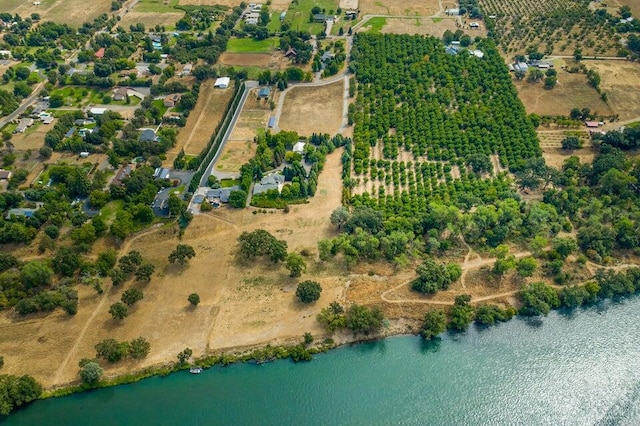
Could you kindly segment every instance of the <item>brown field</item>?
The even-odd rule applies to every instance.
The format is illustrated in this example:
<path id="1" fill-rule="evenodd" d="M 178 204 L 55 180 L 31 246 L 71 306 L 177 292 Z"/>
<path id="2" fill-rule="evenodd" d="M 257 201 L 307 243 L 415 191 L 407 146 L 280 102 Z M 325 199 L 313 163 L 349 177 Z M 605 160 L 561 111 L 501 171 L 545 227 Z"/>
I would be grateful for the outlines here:
<path id="1" fill-rule="evenodd" d="M 306 88 L 300 87 L 294 88 L 288 92 L 278 125 L 280 129 L 295 131 L 302 135 L 309 135 L 313 133 L 335 133 L 341 126 L 343 110 L 343 96 L 344 84 L 342 80 L 326 86 Z"/>
<path id="2" fill-rule="evenodd" d="M 190 113 L 185 127 L 179 130 L 176 146 L 171 151 L 167 153 L 167 159 L 164 163 L 171 164 L 176 155 L 183 149 L 187 155 L 198 155 L 205 148 L 222 117 L 227 105 L 233 94 L 233 87 L 222 90 L 213 88 L 213 80 L 208 80 L 201 85 L 198 101 L 195 108 Z"/>
<path id="3" fill-rule="evenodd" d="M 256 145 L 251 139 L 243 139 L 241 140 L 229 139 L 226 144 L 224 150 L 216 164 L 215 169 L 217 171 L 231 173 L 240 171 L 240 167 L 254 157 L 256 150 Z"/>
<path id="4" fill-rule="evenodd" d="M 640 118 L 640 64 L 631 62 L 621 61 L 588 61 L 587 66 L 598 71 L 601 77 L 600 89 L 608 94 L 608 101 L 613 110 L 614 114 L 619 114 L 619 120 L 632 120 Z"/>
<path id="5" fill-rule="evenodd" d="M 569 130 L 546 129 L 540 128 L 537 132 L 545 161 L 550 166 L 560 169 L 565 160 L 572 156 L 578 156 L 582 163 L 590 163 L 595 156 L 596 152 L 592 144 L 589 136 L 585 128 Z M 561 148 L 561 141 L 568 136 L 577 136 L 582 140 L 584 144 L 583 148 L 572 151 L 566 151 Z"/>
<path id="6" fill-rule="evenodd" d="M 220 64 L 232 66 L 266 66 L 270 65 L 273 61 L 272 54 L 264 53 L 260 54 L 236 53 L 232 53 L 224 52 L 219 58 L 218 63 Z"/>
<path id="7" fill-rule="evenodd" d="M 103 296 L 84 286 L 79 287 L 79 313 L 72 317 L 60 312 L 19 319 L 6 312 L 0 316 L 3 338 L 0 342 L 0 351 L 5 357 L 4 372 L 16 374 L 28 372 L 48 386 L 77 380 L 78 360 L 95 356 L 94 345 L 104 338 L 129 340 L 143 335 L 151 344 L 151 352 L 145 360 L 138 363 L 129 361 L 106 367 L 108 374 L 127 372 L 133 368 L 173 361 L 177 353 L 186 347 L 192 348 L 196 357 L 208 350 L 218 350 L 297 340 L 307 331 L 319 336 L 323 334 L 315 318 L 320 308 L 337 299 L 342 300 L 346 278 L 342 272 L 316 263 L 313 256 L 307 259 L 308 270 L 301 280 L 312 277 L 323 284 L 322 298 L 315 304 L 304 306 L 294 299 L 295 286 L 299 279 L 290 279 L 284 267 L 261 261 L 239 264 L 234 255 L 235 242 L 241 231 L 262 228 L 287 241 L 289 249 L 298 251 L 305 247 L 314 253 L 317 240 L 335 235 L 329 220 L 329 213 L 340 204 L 341 191 L 340 168 L 340 151 L 330 155 L 319 181 L 318 192 L 308 205 L 293 206 L 290 213 L 251 214 L 251 210 L 240 211 L 222 208 L 209 215 L 197 215 L 181 240 L 195 247 L 197 255 L 185 269 L 168 265 L 166 257 L 179 241 L 177 229 L 170 227 L 155 227 L 127 240 L 121 250 L 125 253 L 132 249 L 140 250 L 145 258 L 156 265 L 156 274 L 148 285 L 128 283 L 117 289 L 105 282 Z M 145 296 L 122 323 L 114 321 L 108 313 L 108 307 L 119 299 L 122 291 L 132 286 L 144 288 Z M 198 292 L 202 300 L 196 309 L 189 308 L 186 296 L 192 292 Z M 40 362 L 30 365 L 35 356 Z"/>
<path id="8" fill-rule="evenodd" d="M 386 25 L 382 28 L 381 33 L 414 34 L 432 35 L 440 38 L 447 29 L 454 32 L 460 28 L 456 23 L 456 18 L 438 18 L 442 21 L 435 22 L 432 18 L 386 18 Z M 464 32 L 472 36 L 486 36 L 486 30 L 482 29 L 463 29 Z M 366 29 L 366 25 L 361 28 Z"/>
<path id="9" fill-rule="evenodd" d="M 559 70 L 558 73 L 558 83 L 556 87 L 551 90 L 544 90 L 542 82 L 531 84 L 524 81 L 513 81 L 516 87 L 520 98 L 524 104 L 527 113 L 535 113 L 541 115 L 568 115 L 571 109 L 575 107 L 582 108 L 587 107 L 591 109 L 592 113 L 596 113 L 602 115 L 611 115 L 613 113 L 610 107 L 600 99 L 600 95 L 591 87 L 587 85 L 587 80 L 585 74 L 572 74 Z"/>
<path id="10" fill-rule="evenodd" d="M 11 140 L 17 150 L 21 150 L 25 151 L 29 149 L 36 150 L 44 146 L 44 138 L 46 134 L 55 125 L 56 120 L 47 126 L 38 121 L 36 121 L 32 127 L 27 129 L 24 134 L 14 134 Z"/>
<path id="11" fill-rule="evenodd" d="M 617 0 L 617 3 L 621 6 L 625 5 L 629 5 L 631 8 L 632 13 L 635 18 L 639 17 L 640 15 L 640 0 Z"/>
<path id="12" fill-rule="evenodd" d="M 133 24 L 140 23 L 144 24 L 147 28 L 156 26 L 157 25 L 174 26 L 178 20 L 179 20 L 184 16 L 184 12 L 170 13 L 138 12 L 134 10 L 126 13 L 120 21 L 120 25 L 126 28 Z"/>
<path id="13" fill-rule="evenodd" d="M 39 13 L 43 21 L 47 20 L 59 23 L 64 23 L 74 27 L 77 27 L 86 22 L 90 22 L 96 17 L 101 14 L 110 12 L 111 0 L 99 0 L 88 2 L 84 0 L 41 0 L 40 6 L 35 6 L 32 1 L 23 0 L 25 1 L 16 2 L 9 0 L 9 8 L 2 10 L 17 13 L 23 17 L 27 17 L 32 13 Z M 14 9 L 9 9 L 12 5 Z"/>
<path id="14" fill-rule="evenodd" d="M 437 0 L 409 0 L 400 2 L 398 1 L 363 0 L 359 0 L 359 7 L 362 14 L 377 14 L 395 16 L 429 16 L 434 15 L 440 11 L 440 8 Z"/>

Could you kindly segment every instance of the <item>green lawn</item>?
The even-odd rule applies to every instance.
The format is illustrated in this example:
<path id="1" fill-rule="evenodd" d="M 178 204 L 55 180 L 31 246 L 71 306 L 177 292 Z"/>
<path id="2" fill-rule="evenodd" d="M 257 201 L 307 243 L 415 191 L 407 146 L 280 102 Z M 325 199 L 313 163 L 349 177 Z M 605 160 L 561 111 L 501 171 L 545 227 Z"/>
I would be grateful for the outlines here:
<path id="1" fill-rule="evenodd" d="M 222 179 L 220 182 L 221 187 L 224 188 L 232 187 L 233 186 L 241 184 L 239 179 Z"/>
<path id="2" fill-rule="evenodd" d="M 279 38 L 276 37 L 258 41 L 251 38 L 230 38 L 226 49 L 230 53 L 268 53 L 270 52 L 279 46 Z"/>
<path id="3" fill-rule="evenodd" d="M 369 28 L 366 32 L 373 34 L 380 34 L 380 33 L 382 29 L 386 24 L 387 23 L 386 18 L 382 17 L 375 17 L 370 19 L 369 19 L 364 26 Z"/>
<path id="4" fill-rule="evenodd" d="M 104 218 L 105 222 L 110 223 L 114 220 L 116 215 L 118 211 L 122 210 L 124 207 L 124 200 L 116 200 L 107 203 L 100 211 L 100 215 Z"/>
<path id="5" fill-rule="evenodd" d="M 97 103 L 101 103 L 102 98 L 106 92 L 100 92 L 90 88 L 75 86 L 66 86 L 66 87 L 54 90 L 50 92 L 50 96 L 59 95 L 63 97 L 65 102 L 65 106 L 81 107 L 90 102 Z"/>
<path id="6" fill-rule="evenodd" d="M 324 13 L 328 15 L 335 14 L 338 7 L 338 0 L 299 0 L 297 4 L 292 3 L 284 21 L 290 23 L 290 29 L 298 31 L 308 31 L 312 34 L 317 34 L 324 29 L 324 23 L 315 23 L 309 22 L 311 11 L 314 6 L 317 6 L 324 10 Z"/>
<path id="7" fill-rule="evenodd" d="M 174 8 L 179 4 L 179 0 L 169 0 L 167 4 L 164 3 L 164 0 L 140 0 L 134 8 L 136 12 L 164 13 L 179 13 L 180 11 Z"/>
<path id="8" fill-rule="evenodd" d="M 159 100 L 155 100 L 152 102 L 152 106 L 156 106 L 159 110 L 161 113 L 161 115 L 164 115 L 168 109 L 168 107 L 164 106 L 164 101 L 161 99 L 157 99 Z"/>

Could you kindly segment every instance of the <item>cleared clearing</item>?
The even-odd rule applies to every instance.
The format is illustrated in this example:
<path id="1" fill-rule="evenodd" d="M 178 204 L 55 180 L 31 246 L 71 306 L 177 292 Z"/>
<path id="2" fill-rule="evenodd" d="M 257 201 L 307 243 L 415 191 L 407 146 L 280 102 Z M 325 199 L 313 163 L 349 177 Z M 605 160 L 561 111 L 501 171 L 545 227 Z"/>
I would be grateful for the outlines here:
<path id="1" fill-rule="evenodd" d="M 39 13 L 43 21 L 51 21 L 59 23 L 64 23 L 74 27 L 77 27 L 86 22 L 90 22 L 99 15 L 105 13 L 110 14 L 111 0 L 98 0 L 87 2 L 84 0 L 41 0 L 41 4 L 37 6 L 31 1 L 24 0 L 20 1 L 8 0 L 2 0 L 2 11 L 7 12 L 16 13 L 23 17 L 27 17 L 32 13 Z"/>
<path id="2" fill-rule="evenodd" d="M 387 0 L 383 1 L 377 0 L 359 0 L 359 7 L 362 14 L 372 14 L 396 16 L 429 16 L 437 14 L 441 10 L 438 0 L 409 0 L 403 1 Z"/>
<path id="3" fill-rule="evenodd" d="M 166 163 L 170 165 L 177 154 L 183 149 L 187 155 L 197 155 L 205 148 L 211 137 L 216 127 L 222 118 L 227 105 L 233 94 L 233 88 L 224 89 L 213 89 L 213 80 L 208 80 L 201 85 L 200 92 L 196 106 L 190 113 L 184 128 L 180 129 L 178 136 L 176 145 L 167 155 Z"/>
<path id="4" fill-rule="evenodd" d="M 267 53 L 256 54 L 246 53 L 232 53 L 226 52 L 219 56 L 218 63 L 220 64 L 232 66 L 267 66 L 271 64 L 273 60 L 272 55 Z"/>
<path id="5" fill-rule="evenodd" d="M 177 21 L 178 21 L 184 16 L 184 12 L 176 11 L 176 13 L 164 13 L 144 12 L 140 12 L 133 10 L 125 14 L 120 22 L 123 27 L 128 28 L 130 25 L 140 23 L 144 24 L 147 28 L 156 26 L 157 25 L 163 25 L 167 27 L 174 27 Z"/>
<path id="6" fill-rule="evenodd" d="M 586 74 L 573 74 L 558 70 L 558 83 L 556 87 L 550 90 L 545 90 L 542 82 L 531 84 L 524 81 L 514 81 L 520 98 L 524 105 L 527 113 L 535 113 L 541 115 L 568 115 L 571 109 L 576 107 L 581 109 L 588 106 L 593 114 L 610 115 L 614 113 L 606 103 L 602 101 L 598 92 L 587 84 Z"/>
<path id="7" fill-rule="evenodd" d="M 461 28 L 457 26 L 455 18 L 385 18 L 386 22 L 380 32 L 384 33 L 432 35 L 441 38 L 443 33 L 447 30 L 454 32 Z M 477 36 L 486 37 L 486 30 L 482 29 L 461 29 L 466 33 L 473 37 Z"/>
<path id="8" fill-rule="evenodd" d="M 335 133 L 341 126 L 343 111 L 343 98 L 344 84 L 342 80 L 329 85 L 318 87 L 297 87 L 290 90 L 286 96 L 281 116 L 278 125 L 280 129 L 285 130 L 295 131 L 302 135 L 309 135 L 313 133 Z"/>
<path id="9" fill-rule="evenodd" d="M 620 61 L 589 61 L 587 64 L 589 68 L 597 70 L 601 77 L 601 90 L 607 93 L 609 103 L 614 111 L 615 114 L 619 114 L 619 120 L 625 120 L 640 118 L 640 90 L 638 90 L 638 84 L 640 81 L 640 64 L 632 62 Z"/>

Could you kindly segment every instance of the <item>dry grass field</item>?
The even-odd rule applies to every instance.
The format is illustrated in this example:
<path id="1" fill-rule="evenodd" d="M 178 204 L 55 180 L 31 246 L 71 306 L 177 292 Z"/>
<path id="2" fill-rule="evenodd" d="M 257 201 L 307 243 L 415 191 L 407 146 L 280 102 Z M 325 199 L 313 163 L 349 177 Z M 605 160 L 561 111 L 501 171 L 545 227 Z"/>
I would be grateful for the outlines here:
<path id="1" fill-rule="evenodd" d="M 608 94 L 608 102 L 611 106 L 615 114 L 619 114 L 619 120 L 628 120 L 640 118 L 640 64 L 631 62 L 621 61 L 588 61 L 587 66 L 598 71 L 601 77 L 600 89 Z"/>
<path id="2" fill-rule="evenodd" d="M 264 53 L 253 54 L 249 53 L 232 53 L 226 52 L 219 56 L 218 64 L 221 64 L 231 66 L 252 66 L 265 67 L 270 65 L 273 61 L 272 54 Z"/>
<path id="3" fill-rule="evenodd" d="M 585 129 L 581 128 L 576 130 L 542 129 L 538 129 L 537 133 L 540 140 L 540 145 L 542 149 L 544 159 L 548 165 L 560 169 L 565 160 L 572 156 L 578 156 L 582 163 L 590 163 L 595 156 L 596 152 L 592 145 L 589 135 Z M 584 143 L 583 148 L 571 151 L 566 151 L 561 148 L 561 141 L 568 136 L 578 136 Z"/>
<path id="4" fill-rule="evenodd" d="M 59 23 L 65 23 L 76 28 L 85 22 L 90 22 L 96 17 L 101 14 L 110 12 L 111 0 L 97 0 L 89 2 L 82 0 L 41 0 L 41 5 L 35 6 L 32 1 L 22 0 L 18 1 L 10 0 L 2 0 L 0 9 L 4 12 L 16 13 L 23 17 L 27 17 L 32 13 L 39 13 L 43 21 L 47 20 Z"/>
<path id="5" fill-rule="evenodd" d="M 24 133 L 13 135 L 11 141 L 14 145 L 16 150 L 20 150 L 25 151 L 29 149 L 37 151 L 39 149 L 44 146 L 44 138 L 46 134 L 55 124 L 56 119 L 54 122 L 48 125 L 45 125 L 40 122 L 36 122 L 32 127 L 27 129 Z"/>
<path id="6" fill-rule="evenodd" d="M 438 0 L 409 0 L 405 1 L 385 0 L 359 0 L 359 8 L 362 14 L 372 14 L 396 16 L 429 16 L 437 14 L 441 10 L 439 4 Z"/>
<path id="7" fill-rule="evenodd" d="M 120 22 L 120 25 L 126 28 L 133 24 L 140 23 L 144 24 L 147 28 L 156 26 L 157 25 L 163 25 L 167 27 L 171 27 L 175 26 L 176 22 L 184 16 L 184 12 L 177 11 L 177 13 L 163 13 L 139 12 L 134 10 L 126 13 Z"/>
<path id="8" fill-rule="evenodd" d="M 600 95 L 591 87 L 587 85 L 587 77 L 583 74 L 572 74 L 559 70 L 558 75 L 558 83 L 556 87 L 550 90 L 545 90 L 541 82 L 533 84 L 528 83 L 525 81 L 514 81 L 516 87 L 520 98 L 524 104 L 527 113 L 535 113 L 541 115 L 568 115 L 571 109 L 575 107 L 582 108 L 586 107 L 590 108 L 592 112 L 602 115 L 609 115 L 613 114 L 611 108 L 604 102 L 600 99 Z"/>
<path id="9" fill-rule="evenodd" d="M 344 82 L 340 81 L 326 86 L 305 88 L 301 87 L 293 88 L 287 93 L 282 112 L 278 125 L 280 129 L 285 130 L 295 131 L 302 135 L 309 135 L 313 133 L 334 133 L 340 128 L 342 120 Z"/>
<path id="10" fill-rule="evenodd" d="M 618 1 L 614 1 L 620 5 L 620 6 L 627 5 L 631 7 L 631 10 L 634 17 L 639 17 L 640 15 L 640 0 L 616 0 Z"/>
<path id="11" fill-rule="evenodd" d="M 196 106 L 190 113 L 184 128 L 180 129 L 175 147 L 167 153 L 167 159 L 165 163 L 171 165 L 178 153 L 183 149 L 187 155 L 198 155 L 206 146 L 210 139 L 211 135 L 222 118 L 227 105 L 233 94 L 233 88 L 223 89 L 213 89 L 213 80 L 208 80 L 200 87 L 200 92 Z"/>
<path id="12" fill-rule="evenodd" d="M 196 357 L 208 350 L 218 350 L 297 340 L 307 331 L 319 336 L 323 332 L 314 318 L 321 308 L 336 299 L 342 300 L 346 279 L 343 271 L 316 264 L 314 256 L 307 259 L 308 269 L 301 279 L 291 279 L 283 265 L 273 265 L 266 261 L 241 262 L 235 258 L 235 241 L 242 231 L 262 228 L 287 241 L 290 252 L 307 248 L 314 254 L 317 240 L 333 236 L 335 232 L 329 221 L 330 212 L 339 205 L 341 195 L 340 150 L 330 156 L 319 180 L 318 193 L 308 204 L 293 207 L 288 215 L 281 212 L 253 215 L 250 210 L 239 211 L 224 208 L 195 218 L 180 241 L 175 227 L 155 227 L 127 240 L 121 250 L 122 255 L 133 249 L 141 251 L 145 259 L 156 264 L 156 272 L 150 284 L 128 283 L 115 290 L 108 281 L 103 284 L 105 292 L 100 296 L 88 287 L 79 287 L 79 313 L 71 318 L 62 311 L 20 319 L 7 312 L 0 315 L 0 328 L 4 337 L 0 341 L 0 351 L 5 357 L 4 372 L 18 374 L 28 371 L 46 386 L 77 380 L 78 360 L 95 356 L 94 344 L 105 338 L 129 340 L 143 335 L 151 344 L 151 354 L 140 363 L 126 362 L 106 367 L 108 374 L 127 372 L 134 368 L 175 360 L 176 354 L 186 347 L 192 348 Z M 130 287 L 140 287 L 145 295 L 123 322 L 114 321 L 108 312 L 109 306 L 119 300 L 121 292 Z M 322 298 L 315 304 L 304 306 L 296 301 L 294 295 L 297 282 L 312 277 L 323 284 Z M 180 268 L 168 264 L 167 255 L 178 242 L 187 243 L 195 248 L 196 256 L 188 267 Z M 185 298 L 194 291 L 201 296 L 201 304 L 192 309 Z M 27 366 L 34 357 L 41 361 L 32 366 Z"/>
<path id="13" fill-rule="evenodd" d="M 460 28 L 456 24 L 456 18 L 386 18 L 386 23 L 380 31 L 382 33 L 411 34 L 415 34 L 430 35 L 442 38 L 442 34 L 447 30 L 454 32 Z M 465 32 L 472 36 L 486 36 L 486 30 L 482 29 L 472 30 L 466 28 Z M 362 28 L 366 29 L 366 25 Z"/>

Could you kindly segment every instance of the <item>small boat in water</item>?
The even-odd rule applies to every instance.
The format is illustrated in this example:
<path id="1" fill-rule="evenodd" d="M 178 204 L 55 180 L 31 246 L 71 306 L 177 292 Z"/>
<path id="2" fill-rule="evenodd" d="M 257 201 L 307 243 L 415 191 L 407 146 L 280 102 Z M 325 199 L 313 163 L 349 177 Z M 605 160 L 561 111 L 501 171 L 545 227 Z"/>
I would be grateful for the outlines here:
<path id="1" fill-rule="evenodd" d="M 202 368 L 200 367 L 191 367 L 189 371 L 192 374 L 200 374 L 202 372 Z"/>

